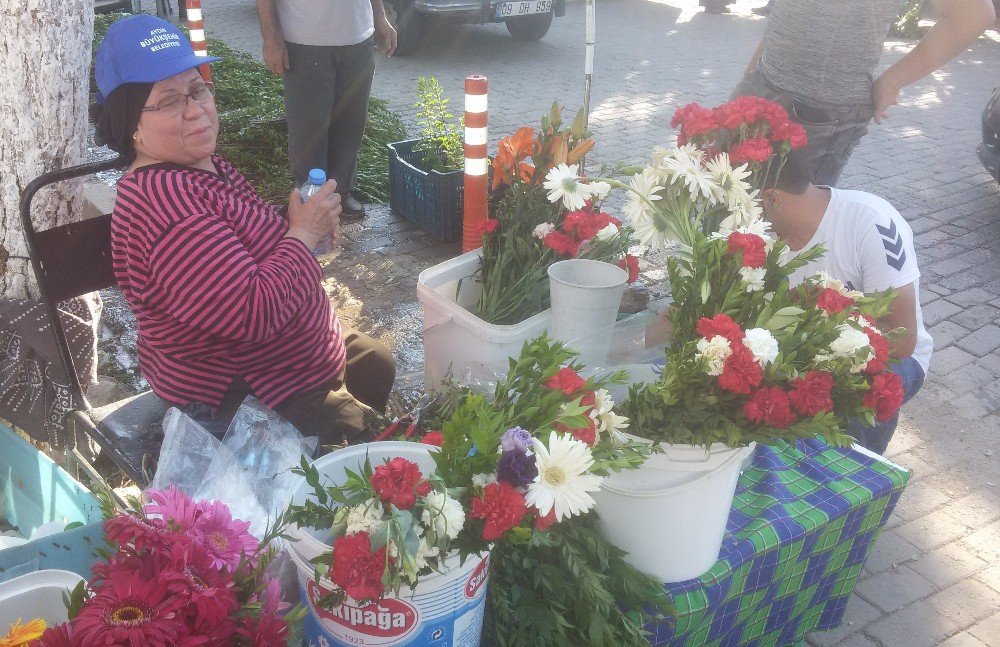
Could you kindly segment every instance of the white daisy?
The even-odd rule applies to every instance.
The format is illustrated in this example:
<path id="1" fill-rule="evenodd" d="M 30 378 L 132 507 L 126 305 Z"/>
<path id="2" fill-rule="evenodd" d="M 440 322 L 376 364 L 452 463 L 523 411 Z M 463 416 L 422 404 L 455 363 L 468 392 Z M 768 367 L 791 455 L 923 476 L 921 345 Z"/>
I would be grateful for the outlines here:
<path id="1" fill-rule="evenodd" d="M 685 186 L 694 198 L 701 196 L 713 204 L 717 202 L 719 197 L 723 192 L 710 173 L 702 164 L 703 152 L 691 145 L 673 149 L 663 160 L 664 167 L 670 171 L 675 182 L 679 182 Z"/>
<path id="2" fill-rule="evenodd" d="M 779 353 L 779 349 L 777 341 L 769 330 L 761 328 L 752 328 L 746 330 L 743 345 L 749 349 L 757 361 L 762 367 L 773 362 Z"/>
<path id="3" fill-rule="evenodd" d="M 533 229 L 532 235 L 540 240 L 544 240 L 547 235 L 554 232 L 556 229 L 555 225 L 551 223 L 546 222 L 538 225 Z"/>
<path id="4" fill-rule="evenodd" d="M 454 540 L 463 528 L 465 521 L 465 513 L 460 502 L 450 497 L 445 493 L 433 491 L 425 497 L 425 508 L 421 516 L 421 520 L 426 527 L 432 531 L 436 537 L 447 537 Z"/>
<path id="5" fill-rule="evenodd" d="M 543 186 L 548 192 L 548 199 L 554 203 L 561 201 L 567 210 L 578 210 L 584 207 L 586 202 L 590 195 L 585 185 L 581 182 L 577 171 L 578 167 L 565 164 L 559 164 L 547 173 Z"/>
<path id="6" fill-rule="evenodd" d="M 764 283 L 766 275 L 766 268 L 761 268 L 741 267 L 738 271 L 746 286 L 746 292 L 750 293 L 762 290 L 764 287 Z"/>
<path id="7" fill-rule="evenodd" d="M 599 476 L 587 473 L 594 460 L 587 444 L 573 438 L 570 434 L 561 435 L 551 431 L 547 446 L 538 439 L 534 439 L 536 462 L 539 474 L 529 486 L 525 498 L 527 503 L 536 507 L 542 517 L 554 510 L 556 521 L 587 512 L 595 503 L 589 492 L 598 490 L 603 479 Z"/>
<path id="8" fill-rule="evenodd" d="M 630 190 L 624 212 L 639 241 L 643 246 L 657 248 L 662 247 L 669 239 L 664 232 L 657 225 L 657 220 L 652 208 L 645 200 L 652 202 L 662 199 L 658 193 L 663 190 L 655 173 L 646 168 L 643 172 L 632 177 Z"/>
<path id="9" fill-rule="evenodd" d="M 706 359 L 707 364 L 706 369 L 706 373 L 711 376 L 717 376 L 721 375 L 725 361 L 732 352 L 729 340 L 720 335 L 716 335 L 709 339 L 700 338 L 697 344 L 697 357 Z"/>

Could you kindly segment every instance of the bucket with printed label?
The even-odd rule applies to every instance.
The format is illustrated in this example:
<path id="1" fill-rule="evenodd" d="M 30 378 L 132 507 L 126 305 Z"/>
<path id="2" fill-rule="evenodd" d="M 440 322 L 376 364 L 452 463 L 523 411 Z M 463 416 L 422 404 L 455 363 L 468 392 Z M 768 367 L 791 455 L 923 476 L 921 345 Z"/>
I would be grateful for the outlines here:
<path id="1" fill-rule="evenodd" d="M 317 603 L 336 588 L 326 577 L 317 580 L 312 560 L 332 549 L 330 535 L 292 525 L 288 533 L 293 540 L 288 544 L 288 552 L 296 567 L 301 602 L 307 609 L 302 631 L 305 647 L 360 646 L 396 647 L 402 646 L 455 647 L 476 647 L 480 644 L 489 570 L 489 555 L 469 555 L 463 563 L 457 553 L 439 563 L 440 571 L 421 577 L 414 588 L 402 588 L 398 597 L 389 595 L 377 601 L 358 602 L 349 598 L 343 603 L 329 609 Z M 429 445 L 401 442 L 382 442 L 354 446 L 327 455 L 314 462 L 324 484 L 344 483 L 345 469 L 358 473 L 366 458 L 373 467 L 393 458 L 403 457 L 416 463 L 426 476 L 435 468 Z M 310 488 L 304 481 L 293 495 L 293 502 L 301 503 L 309 497 Z"/>

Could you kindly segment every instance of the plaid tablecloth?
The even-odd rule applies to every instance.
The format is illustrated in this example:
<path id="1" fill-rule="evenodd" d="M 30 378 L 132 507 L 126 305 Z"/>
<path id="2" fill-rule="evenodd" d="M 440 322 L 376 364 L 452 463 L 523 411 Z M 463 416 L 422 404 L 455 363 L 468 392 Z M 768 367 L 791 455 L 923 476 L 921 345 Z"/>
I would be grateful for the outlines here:
<path id="1" fill-rule="evenodd" d="M 708 573 L 692 581 L 666 585 L 678 613 L 674 625 L 666 623 L 651 626 L 653 645 L 771 646 L 792 644 L 811 631 L 836 627 L 842 621 L 847 602 L 871 547 L 898 500 L 909 477 L 908 472 L 851 449 L 836 449 L 816 440 L 804 440 L 793 446 L 757 447 L 752 464 L 740 477 L 719 561 Z"/>

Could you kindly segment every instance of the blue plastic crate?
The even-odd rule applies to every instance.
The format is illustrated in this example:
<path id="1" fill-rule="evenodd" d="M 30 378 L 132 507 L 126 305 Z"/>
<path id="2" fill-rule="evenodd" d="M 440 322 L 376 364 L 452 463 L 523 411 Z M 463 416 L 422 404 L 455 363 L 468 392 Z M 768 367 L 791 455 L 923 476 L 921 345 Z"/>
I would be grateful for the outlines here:
<path id="1" fill-rule="evenodd" d="M 413 151 L 417 139 L 388 144 L 390 208 L 397 214 L 418 225 L 436 239 L 446 242 L 451 242 L 460 239 L 462 234 L 463 203 L 462 198 L 464 174 L 461 170 L 444 173 L 436 171 L 424 171 L 414 166 L 419 155 Z"/>
<path id="2" fill-rule="evenodd" d="M 86 488 L 44 454 L 0 423 L 0 516 L 6 524 L 16 528 L 20 535 L 26 537 L 43 524 L 54 521 L 67 523 L 78 522 L 86 525 L 0 551 L 0 582 L 30 572 L 46 568 L 65 569 L 89 578 L 94 550 L 104 542 L 102 519 L 99 502 Z"/>

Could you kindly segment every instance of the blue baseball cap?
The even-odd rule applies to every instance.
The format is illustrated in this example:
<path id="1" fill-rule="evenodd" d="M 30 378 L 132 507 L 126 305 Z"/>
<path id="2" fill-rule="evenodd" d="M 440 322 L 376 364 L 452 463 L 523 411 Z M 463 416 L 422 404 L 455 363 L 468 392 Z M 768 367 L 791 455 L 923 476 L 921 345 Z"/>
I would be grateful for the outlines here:
<path id="1" fill-rule="evenodd" d="M 110 26 L 98 49 L 95 64 L 95 76 L 99 91 L 98 102 L 102 103 L 115 89 L 124 84 L 136 82 L 140 83 L 157 82 L 203 64 L 222 60 L 218 57 L 196 56 L 188 39 L 174 24 L 149 14 L 137 14 L 117 21 Z"/>

